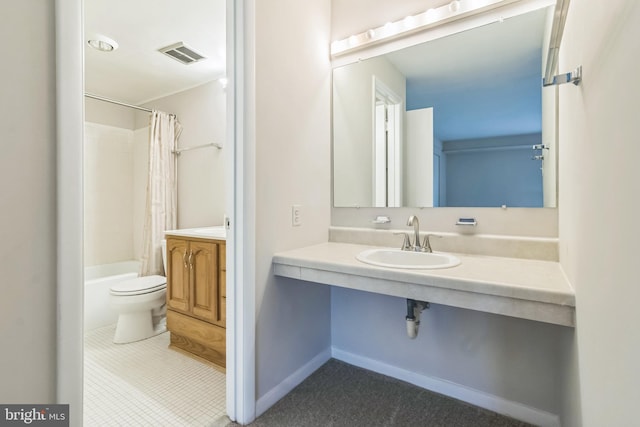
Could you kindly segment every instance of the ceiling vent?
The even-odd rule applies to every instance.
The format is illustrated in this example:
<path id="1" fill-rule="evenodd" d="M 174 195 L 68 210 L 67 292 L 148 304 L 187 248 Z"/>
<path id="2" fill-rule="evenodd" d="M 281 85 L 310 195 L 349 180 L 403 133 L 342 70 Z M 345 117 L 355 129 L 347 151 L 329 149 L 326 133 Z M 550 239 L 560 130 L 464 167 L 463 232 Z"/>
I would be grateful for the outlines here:
<path id="1" fill-rule="evenodd" d="M 206 57 L 200 54 L 195 51 L 190 47 L 181 42 L 175 44 L 159 49 L 159 53 L 160 52 L 178 61 L 183 64 L 187 65 L 206 59 Z"/>

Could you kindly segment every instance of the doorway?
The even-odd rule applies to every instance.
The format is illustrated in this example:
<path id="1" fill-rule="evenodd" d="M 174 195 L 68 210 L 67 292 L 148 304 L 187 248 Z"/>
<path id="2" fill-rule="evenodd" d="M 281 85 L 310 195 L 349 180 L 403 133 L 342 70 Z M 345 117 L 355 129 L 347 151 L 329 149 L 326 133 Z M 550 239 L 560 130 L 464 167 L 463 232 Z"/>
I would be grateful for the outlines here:
<path id="1" fill-rule="evenodd" d="M 373 143 L 374 151 L 373 198 L 375 207 L 402 207 L 402 136 L 401 132 L 402 126 L 402 113 L 403 107 L 402 98 L 395 93 L 377 77 L 373 75 L 374 109 L 373 117 L 374 129 L 373 133 L 374 139 Z"/>
<path id="2" fill-rule="evenodd" d="M 199 425 L 225 414 L 225 371 L 202 361 L 205 353 L 196 348 L 182 353 L 175 351 L 184 335 L 176 335 L 177 323 L 167 329 L 169 312 L 164 293 L 179 286 L 176 281 L 144 289 L 147 280 L 137 279 L 137 275 L 160 278 L 170 266 L 159 261 L 164 230 L 189 229 L 222 225 L 224 213 L 224 148 L 226 105 L 223 81 L 225 77 L 225 0 L 193 1 L 159 5 L 154 1 L 93 0 L 84 4 L 84 84 L 86 93 L 84 114 L 84 259 L 85 275 L 84 420 L 87 425 L 111 423 L 125 424 L 143 412 L 142 420 L 154 424 Z M 204 275 L 197 283 L 218 295 L 218 272 L 209 269 L 218 264 L 217 256 L 211 255 L 211 267 L 201 264 L 191 269 Z M 223 342 L 215 341 L 218 366 L 225 366 L 224 329 L 217 327 Z M 138 305 L 137 316 L 152 315 L 153 325 L 148 329 L 146 319 L 134 321 L 131 312 Z M 155 294 L 153 308 L 146 307 L 152 302 L 134 303 Z M 161 113 L 165 113 L 167 125 L 158 123 Z M 202 327 L 215 328 L 206 320 L 200 320 Z M 198 346 L 205 346 L 212 341 L 203 338 Z M 176 384 L 183 384 L 180 394 L 174 392 Z M 149 138 L 160 127 L 159 138 Z M 206 391 L 197 385 L 207 384 Z"/>
<path id="3" fill-rule="evenodd" d="M 58 309 L 57 336 L 57 402 L 70 404 L 70 415 L 73 420 L 82 420 L 83 381 L 82 374 L 83 353 L 82 342 L 83 295 L 81 291 L 84 277 L 83 266 L 83 207 L 82 154 L 84 113 L 83 56 L 84 37 L 82 33 L 83 23 L 83 4 L 74 0 L 56 0 L 56 36 L 57 45 L 56 60 L 58 165 L 57 187 L 58 197 L 58 221 L 57 303 Z M 237 274 L 241 276 L 242 270 L 238 270 L 237 253 L 243 252 L 240 239 L 236 244 L 236 234 L 242 236 L 242 224 L 236 222 L 236 214 L 242 206 L 241 188 L 236 189 L 237 176 L 243 172 L 235 170 L 242 160 L 235 150 L 238 118 L 229 117 L 227 121 L 229 130 L 226 140 L 229 145 L 226 173 L 229 185 L 227 212 L 229 220 L 227 264 L 230 270 L 227 275 L 228 290 L 227 369 L 227 412 L 231 419 L 250 420 L 255 409 L 255 398 L 253 393 L 252 356 L 243 350 L 243 330 L 250 327 L 236 320 L 237 313 L 236 306 L 242 306 L 243 292 L 235 286 Z M 242 22 L 244 2 L 227 1 L 227 16 L 229 40 L 228 63 L 229 88 L 228 109 L 230 116 L 243 109 L 241 103 L 235 101 L 238 86 L 244 85 L 242 73 L 236 70 L 235 62 L 242 45 L 236 41 L 245 29 L 236 22 Z M 248 343 L 253 340 L 253 335 L 245 337 Z"/>

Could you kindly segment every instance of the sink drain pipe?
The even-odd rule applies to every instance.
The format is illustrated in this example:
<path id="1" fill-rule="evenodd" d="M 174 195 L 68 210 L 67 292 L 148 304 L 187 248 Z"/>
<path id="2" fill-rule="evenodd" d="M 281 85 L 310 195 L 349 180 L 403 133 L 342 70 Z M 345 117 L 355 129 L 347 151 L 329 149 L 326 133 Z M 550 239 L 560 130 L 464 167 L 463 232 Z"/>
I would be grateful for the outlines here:
<path id="1" fill-rule="evenodd" d="M 418 334 L 418 330 L 420 322 L 420 315 L 423 310 L 429 308 L 429 303 L 422 301 L 418 301 L 411 299 L 406 300 L 407 305 L 407 309 L 406 324 L 407 334 L 409 338 L 414 339 Z"/>

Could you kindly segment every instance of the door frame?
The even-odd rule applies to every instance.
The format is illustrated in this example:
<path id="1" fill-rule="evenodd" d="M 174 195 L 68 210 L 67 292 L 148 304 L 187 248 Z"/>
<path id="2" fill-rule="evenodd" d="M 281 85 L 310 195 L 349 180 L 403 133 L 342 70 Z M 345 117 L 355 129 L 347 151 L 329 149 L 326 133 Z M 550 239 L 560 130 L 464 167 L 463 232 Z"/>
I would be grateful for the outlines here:
<path id="1" fill-rule="evenodd" d="M 227 414 L 233 420 L 241 424 L 248 424 L 256 418 L 255 317 L 255 139 L 254 135 L 255 113 L 255 78 L 253 66 L 254 50 L 255 0 L 227 0 L 227 131 L 226 206 L 228 219 L 227 230 Z"/>
<path id="2" fill-rule="evenodd" d="M 84 114 L 84 17 L 82 0 L 55 0 L 56 82 L 57 198 L 56 306 L 57 310 L 56 341 L 56 402 L 69 404 L 71 426 L 81 426 L 83 418 L 83 280 L 83 136 Z M 252 37 L 245 37 L 245 16 L 253 11 L 252 2 L 227 0 L 227 66 L 229 81 L 227 89 L 227 196 L 229 226 L 227 242 L 228 247 L 227 298 L 229 305 L 227 315 L 227 413 L 231 419 L 244 424 L 255 419 L 255 302 L 253 297 L 254 281 L 250 280 L 254 272 L 255 259 L 248 256 L 254 234 L 246 217 L 252 214 L 251 203 L 245 203 L 245 189 L 250 169 L 245 169 L 246 158 L 252 156 L 251 146 L 248 153 L 245 149 L 245 123 L 253 123 L 245 119 L 246 93 L 253 94 L 247 84 L 252 76 L 245 76 L 246 40 Z"/>
<path id="3" fill-rule="evenodd" d="M 84 112 L 83 75 L 83 2 L 75 0 L 55 0 L 56 71 L 56 156 L 57 248 L 56 306 L 57 310 L 56 337 L 56 403 L 69 404 L 69 417 L 73 426 L 82 426 L 83 384 L 83 296 L 84 292 L 83 249 L 83 135 Z"/>
<path id="4" fill-rule="evenodd" d="M 384 163 L 387 169 L 384 175 L 387 202 L 384 207 L 402 207 L 403 184 L 402 179 L 402 158 L 403 154 L 402 139 L 402 130 L 404 126 L 402 115 L 404 108 L 402 97 L 395 92 L 377 76 L 373 74 L 372 79 L 372 115 L 373 129 L 372 129 L 374 153 L 373 164 L 373 201 L 377 200 L 376 186 L 379 185 L 377 172 L 378 160 L 376 156 L 378 150 L 376 136 L 376 115 L 378 100 L 384 103 L 386 110 L 386 122 L 385 126 L 386 136 L 386 146 L 381 149 L 386 158 Z"/>

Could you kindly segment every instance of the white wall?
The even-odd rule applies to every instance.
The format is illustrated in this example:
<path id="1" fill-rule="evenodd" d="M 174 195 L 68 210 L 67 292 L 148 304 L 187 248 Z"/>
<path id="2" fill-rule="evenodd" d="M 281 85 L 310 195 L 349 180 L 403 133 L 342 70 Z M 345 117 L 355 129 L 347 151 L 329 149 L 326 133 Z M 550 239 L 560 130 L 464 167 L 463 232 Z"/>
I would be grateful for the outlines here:
<path id="1" fill-rule="evenodd" d="M 381 365 L 389 369 L 410 371 L 410 380 L 422 385 L 442 381 L 503 399 L 553 414 L 559 414 L 560 382 L 563 377 L 562 366 L 557 360 L 564 357 L 567 349 L 567 338 L 573 334 L 570 328 L 434 304 L 422 313 L 418 337 L 412 341 L 406 336 L 406 299 L 332 287 L 332 344 L 335 351 L 349 353 L 345 360 L 364 358 L 371 360 L 363 366 L 372 370 Z M 435 391 L 447 394 L 447 389 L 435 387 Z"/>
<path id="2" fill-rule="evenodd" d="M 86 97 L 84 98 L 85 112 L 85 121 L 99 124 L 133 130 L 136 124 L 136 110 L 118 105 Z"/>
<path id="3" fill-rule="evenodd" d="M 0 15 L 5 18 L 0 30 L 1 39 L 21 42 L 6 44 L 0 69 L 0 120 L 3 130 L 0 160 L 0 192 L 3 209 L 0 227 L 0 268 L 3 296 L 0 300 L 0 340 L 3 344 L 0 368 L 0 403 L 47 403 L 55 401 L 56 337 L 56 163 L 55 90 L 54 2 L 47 0 L 32 1 L 8 0 L 0 3 Z"/>
<path id="4" fill-rule="evenodd" d="M 133 213 L 134 197 L 133 174 L 134 170 L 133 139 L 134 134 L 132 130 L 93 123 L 85 122 L 84 159 L 84 265 L 91 266 L 126 261 L 134 259 L 134 232 Z M 141 233 L 142 229 L 136 230 Z"/>
<path id="5" fill-rule="evenodd" d="M 144 226 L 145 225 L 146 203 L 146 190 L 148 178 L 149 144 L 149 127 L 143 127 L 132 131 L 132 150 L 133 160 L 132 183 L 132 228 L 133 260 L 140 260 L 142 255 Z"/>
<path id="6" fill-rule="evenodd" d="M 311 362 L 324 359 L 330 346 L 330 291 L 328 287 L 275 277 L 270 268 L 274 252 L 327 241 L 329 222 L 330 187 L 330 67 L 328 58 L 330 15 L 330 0 L 297 1 L 289 0 L 251 1 L 255 14 L 255 28 L 248 28 L 247 33 L 254 36 L 250 43 L 255 43 L 255 57 L 248 58 L 247 70 L 255 70 L 255 86 L 250 83 L 248 97 L 255 106 L 255 121 L 247 135 L 255 135 L 255 140 L 246 143 L 255 147 L 255 180 L 255 200 L 246 200 L 249 207 L 255 209 L 255 219 L 256 353 L 256 390 L 259 413 L 275 401 L 294 386 L 285 382 L 298 370 L 308 368 Z M 291 207 L 294 203 L 302 205 L 302 226 L 291 226 Z"/>
<path id="7" fill-rule="evenodd" d="M 84 198 L 85 231 L 84 242 L 84 264 L 88 266 L 133 259 L 137 260 L 141 258 L 146 196 L 146 185 L 148 169 L 148 149 L 149 127 L 136 128 L 137 110 L 85 97 L 85 107 Z M 122 138 L 128 134 L 128 153 L 124 156 L 113 158 L 116 148 L 107 142 L 109 132 Z M 100 149 L 86 144 L 93 134 L 101 137 L 103 141 Z M 95 186 L 97 178 L 101 180 L 102 192 Z M 113 211 L 118 205 L 122 208 L 112 216 Z M 95 224 L 93 229 L 88 229 L 87 224 Z M 116 145 L 125 144 L 116 140 Z M 115 189 L 119 182 L 121 189 Z"/>
<path id="8" fill-rule="evenodd" d="M 404 112 L 406 101 L 406 78 L 384 57 L 379 57 L 337 68 L 333 71 L 333 138 L 335 142 L 334 149 L 334 206 L 374 206 L 373 178 L 374 158 L 374 128 L 373 111 L 375 100 L 373 81 L 374 76 L 402 99 L 401 111 Z"/>
<path id="9" fill-rule="evenodd" d="M 224 192 L 225 187 L 224 176 L 225 159 L 224 150 L 229 148 L 218 149 L 214 147 L 209 147 L 182 153 L 178 158 L 178 228 L 186 228 L 217 225 L 222 225 L 225 211 Z M 226 137 L 226 93 L 216 80 L 201 86 L 159 99 L 148 102 L 143 106 L 176 114 L 183 128 L 179 141 L 179 147 L 190 147 L 214 142 L 224 144 Z M 149 114 L 138 112 L 136 116 L 136 129 L 149 125 Z"/>
<path id="10" fill-rule="evenodd" d="M 576 290 L 577 335 L 582 403 L 582 426 L 624 426 L 637 424 L 637 404 L 640 400 L 640 337 L 638 330 L 640 315 L 637 305 L 640 295 L 637 264 L 639 229 L 636 225 L 640 202 L 640 170 L 636 162 L 640 156 L 638 106 L 640 95 L 640 80 L 628 77 L 640 75 L 640 57 L 636 54 L 640 47 L 640 3 L 635 0 L 618 0 L 607 2 L 572 0 L 560 54 L 560 71 L 565 72 L 583 65 L 583 80 L 580 86 L 565 85 L 560 88 L 560 196 L 559 200 L 560 214 L 561 263 Z M 576 380 L 571 392 L 578 394 Z"/>

